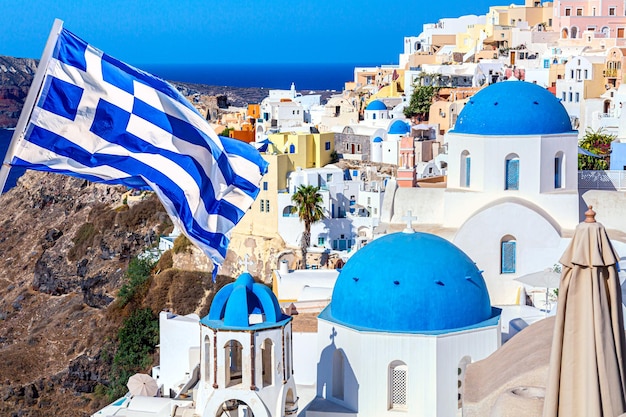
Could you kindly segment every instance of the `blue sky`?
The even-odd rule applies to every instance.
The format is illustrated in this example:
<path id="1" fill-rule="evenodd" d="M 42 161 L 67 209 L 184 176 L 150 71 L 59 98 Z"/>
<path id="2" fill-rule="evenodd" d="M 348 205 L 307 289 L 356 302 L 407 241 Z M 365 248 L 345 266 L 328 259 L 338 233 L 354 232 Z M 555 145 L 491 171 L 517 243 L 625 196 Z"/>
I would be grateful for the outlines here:
<path id="1" fill-rule="evenodd" d="M 0 55 L 39 58 L 54 19 L 61 18 L 66 28 L 98 48 L 119 59 L 135 65 L 147 64 L 276 63 L 366 63 L 395 64 L 402 49 L 404 36 L 419 35 L 424 23 L 434 22 L 441 18 L 472 14 L 486 14 L 489 6 L 502 3 L 486 0 L 399 0 L 395 1 L 347 0 L 149 0 L 36 0 L 22 1 L 0 0 Z"/>

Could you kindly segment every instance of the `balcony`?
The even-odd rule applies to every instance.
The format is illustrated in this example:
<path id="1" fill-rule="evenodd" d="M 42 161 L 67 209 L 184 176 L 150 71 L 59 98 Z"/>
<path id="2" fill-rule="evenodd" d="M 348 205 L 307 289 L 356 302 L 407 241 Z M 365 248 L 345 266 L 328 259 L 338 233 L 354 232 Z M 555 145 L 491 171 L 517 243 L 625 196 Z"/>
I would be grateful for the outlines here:
<path id="1" fill-rule="evenodd" d="M 578 188 L 581 189 L 608 190 L 617 190 L 622 191 L 626 190 L 626 171 L 606 170 L 607 171 L 578 171 Z"/>
<path id="2" fill-rule="evenodd" d="M 617 69 L 605 69 L 603 72 L 605 77 L 608 77 L 613 78 L 617 77 Z"/>

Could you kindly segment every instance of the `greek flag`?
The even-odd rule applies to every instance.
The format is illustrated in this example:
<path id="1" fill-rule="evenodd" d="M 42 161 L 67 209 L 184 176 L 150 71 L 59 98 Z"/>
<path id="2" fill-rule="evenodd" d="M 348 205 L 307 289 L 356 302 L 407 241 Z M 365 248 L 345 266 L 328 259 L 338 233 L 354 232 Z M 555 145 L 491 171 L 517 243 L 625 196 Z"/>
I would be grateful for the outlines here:
<path id="1" fill-rule="evenodd" d="M 98 50 L 63 28 L 58 20 L 58 36 L 54 42 L 54 28 L 47 49 L 51 51 L 49 58 L 44 51 L 38 72 L 45 71 L 40 85 L 30 87 L 39 91 L 30 110 L 24 109 L 13 142 L 9 150 L 11 165 L 70 175 L 101 183 L 120 184 L 134 188 L 154 190 L 175 224 L 218 265 L 224 261 L 229 240 L 229 233 L 253 202 L 259 191 L 258 185 L 268 165 L 251 145 L 231 139 L 218 137 L 205 120 L 181 94 L 167 82 L 117 60 Z"/>

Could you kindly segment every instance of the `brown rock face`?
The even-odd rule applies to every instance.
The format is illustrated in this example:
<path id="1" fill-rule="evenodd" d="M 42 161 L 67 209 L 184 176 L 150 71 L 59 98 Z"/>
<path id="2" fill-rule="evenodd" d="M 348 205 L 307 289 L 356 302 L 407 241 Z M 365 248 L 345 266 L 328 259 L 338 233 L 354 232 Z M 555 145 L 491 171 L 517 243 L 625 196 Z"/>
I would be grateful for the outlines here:
<path id="1" fill-rule="evenodd" d="M 151 199 L 128 210 L 115 210 L 114 206 L 121 206 L 123 188 L 96 184 L 68 177 L 31 171 L 26 173 L 16 187 L 0 198 L 0 355 L 0 416 L 10 416 L 19 411 L 21 416 L 57 415 L 84 416 L 92 413 L 104 399 L 93 395 L 96 386 L 108 384 L 112 356 L 115 352 L 114 340 L 120 320 L 110 313 L 112 303 L 122 283 L 129 259 L 148 247 L 158 233 L 160 224 L 168 219 L 158 200 Z"/>
<path id="2" fill-rule="evenodd" d="M 37 67 L 37 61 L 32 59 L 24 59 L 0 56 L 0 128 L 6 128 L 15 127 L 32 81 Z"/>

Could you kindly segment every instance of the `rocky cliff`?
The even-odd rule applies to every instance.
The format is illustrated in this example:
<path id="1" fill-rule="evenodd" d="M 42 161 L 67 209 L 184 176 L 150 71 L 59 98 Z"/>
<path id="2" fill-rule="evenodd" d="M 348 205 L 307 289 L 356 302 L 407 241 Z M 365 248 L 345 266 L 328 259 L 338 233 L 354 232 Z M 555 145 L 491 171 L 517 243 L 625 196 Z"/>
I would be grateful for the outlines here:
<path id="1" fill-rule="evenodd" d="M 158 235 L 171 227 L 171 222 L 156 197 L 151 196 L 130 208 L 123 203 L 124 188 L 89 183 L 78 179 L 33 171 L 26 174 L 11 191 L 0 197 L 0 368 L 0 416 L 40 416 L 49 415 L 82 416 L 90 414 L 109 401 L 103 394 L 108 386 L 118 329 L 131 308 L 149 308 L 156 314 L 166 307 L 180 314 L 206 314 L 215 289 L 208 274 L 163 269 L 160 274 L 152 277 L 137 305 L 122 308 L 115 300 L 120 287 L 127 281 L 125 274 L 129 260 L 155 243 Z"/>
<path id="2" fill-rule="evenodd" d="M 30 86 L 37 67 L 37 61 L 32 59 L 22 59 L 3 56 L 0 56 L 0 128 L 15 127 L 17 120 Z"/>

